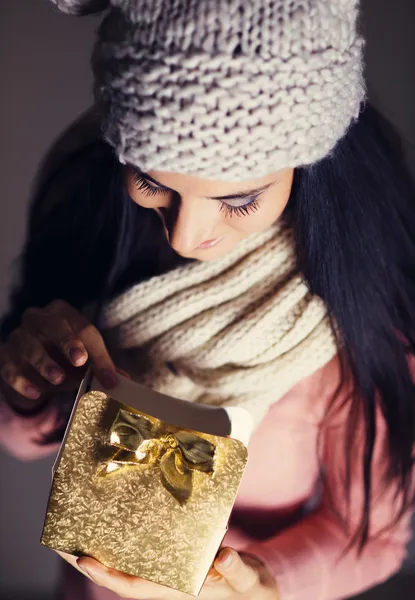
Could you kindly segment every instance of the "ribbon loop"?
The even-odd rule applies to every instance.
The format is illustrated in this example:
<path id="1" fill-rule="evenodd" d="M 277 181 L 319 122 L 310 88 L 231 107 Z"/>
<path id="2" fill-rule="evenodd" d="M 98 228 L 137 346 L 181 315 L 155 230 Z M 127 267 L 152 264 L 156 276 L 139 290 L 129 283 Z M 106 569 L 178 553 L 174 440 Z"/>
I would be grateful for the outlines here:
<path id="1" fill-rule="evenodd" d="M 214 469 L 215 446 L 207 440 L 191 432 L 184 430 L 172 432 L 155 420 L 120 409 L 109 431 L 109 445 L 115 447 L 116 451 L 103 469 L 102 474 L 106 475 L 119 469 L 122 465 L 127 466 L 147 465 L 159 467 L 161 483 L 180 504 L 184 504 L 191 496 L 193 488 L 193 471 L 200 471 L 212 476 Z"/>

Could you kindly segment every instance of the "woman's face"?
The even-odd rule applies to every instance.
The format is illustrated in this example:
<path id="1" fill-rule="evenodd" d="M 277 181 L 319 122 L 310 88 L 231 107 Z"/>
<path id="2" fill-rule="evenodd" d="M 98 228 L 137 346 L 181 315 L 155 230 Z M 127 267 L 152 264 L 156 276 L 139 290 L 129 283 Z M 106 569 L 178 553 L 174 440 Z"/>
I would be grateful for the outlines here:
<path id="1" fill-rule="evenodd" d="M 266 230 L 279 218 L 288 202 L 293 180 L 293 169 L 286 169 L 261 178 L 239 183 L 232 183 L 198 178 L 181 174 L 153 171 L 143 174 L 126 165 L 125 174 L 127 189 L 132 200 L 142 207 L 153 210 L 158 214 L 163 224 L 167 240 L 175 251 L 183 257 L 202 261 L 213 260 L 222 256 L 230 251 L 242 240 L 251 234 Z"/>

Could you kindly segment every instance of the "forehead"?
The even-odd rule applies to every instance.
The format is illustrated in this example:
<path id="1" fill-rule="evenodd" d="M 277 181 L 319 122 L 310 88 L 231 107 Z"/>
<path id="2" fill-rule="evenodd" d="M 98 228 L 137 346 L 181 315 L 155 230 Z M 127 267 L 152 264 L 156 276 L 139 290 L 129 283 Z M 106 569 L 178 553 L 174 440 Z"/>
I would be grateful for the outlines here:
<path id="1" fill-rule="evenodd" d="M 247 192 L 265 186 L 274 182 L 282 176 L 282 171 L 278 172 L 272 173 L 260 178 L 231 182 L 226 182 L 215 180 L 200 178 L 183 174 L 159 171 L 149 171 L 148 174 L 156 181 L 162 185 L 176 191 L 181 195 L 191 194 L 197 196 L 206 197 L 223 196 Z"/>

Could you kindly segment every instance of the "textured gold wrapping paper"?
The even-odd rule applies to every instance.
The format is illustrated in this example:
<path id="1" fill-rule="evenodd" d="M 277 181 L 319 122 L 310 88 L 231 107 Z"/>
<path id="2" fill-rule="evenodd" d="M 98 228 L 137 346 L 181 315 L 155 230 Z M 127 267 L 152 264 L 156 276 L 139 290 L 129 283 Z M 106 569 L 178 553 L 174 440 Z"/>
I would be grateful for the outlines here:
<path id="1" fill-rule="evenodd" d="M 188 500 L 180 503 L 161 481 L 159 462 L 123 466 L 111 473 L 103 475 L 116 450 L 109 442 L 111 429 L 121 409 L 146 417 L 146 415 L 119 403 L 102 392 L 90 391 L 80 398 L 63 444 L 54 475 L 41 542 L 45 546 L 77 556 L 86 555 L 93 557 L 105 565 L 193 595 L 198 594 L 225 533 L 227 525 L 247 460 L 247 448 L 237 440 L 196 432 L 191 432 L 214 445 L 213 473 L 194 470 L 192 477 L 192 490 Z M 159 421 L 164 432 L 174 434 L 183 430 Z"/>

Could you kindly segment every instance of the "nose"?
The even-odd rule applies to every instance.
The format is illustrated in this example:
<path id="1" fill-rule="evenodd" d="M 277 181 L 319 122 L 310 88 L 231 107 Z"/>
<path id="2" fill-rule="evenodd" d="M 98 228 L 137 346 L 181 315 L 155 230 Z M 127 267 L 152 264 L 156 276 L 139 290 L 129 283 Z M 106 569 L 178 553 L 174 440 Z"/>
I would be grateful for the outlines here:
<path id="1" fill-rule="evenodd" d="M 188 254 L 198 247 L 203 242 L 220 237 L 216 232 L 220 217 L 217 205 L 214 201 L 198 197 L 182 197 L 175 202 L 175 206 L 170 207 L 166 216 L 166 225 L 169 236 L 169 242 L 173 249 L 179 254 L 184 255 Z"/>

